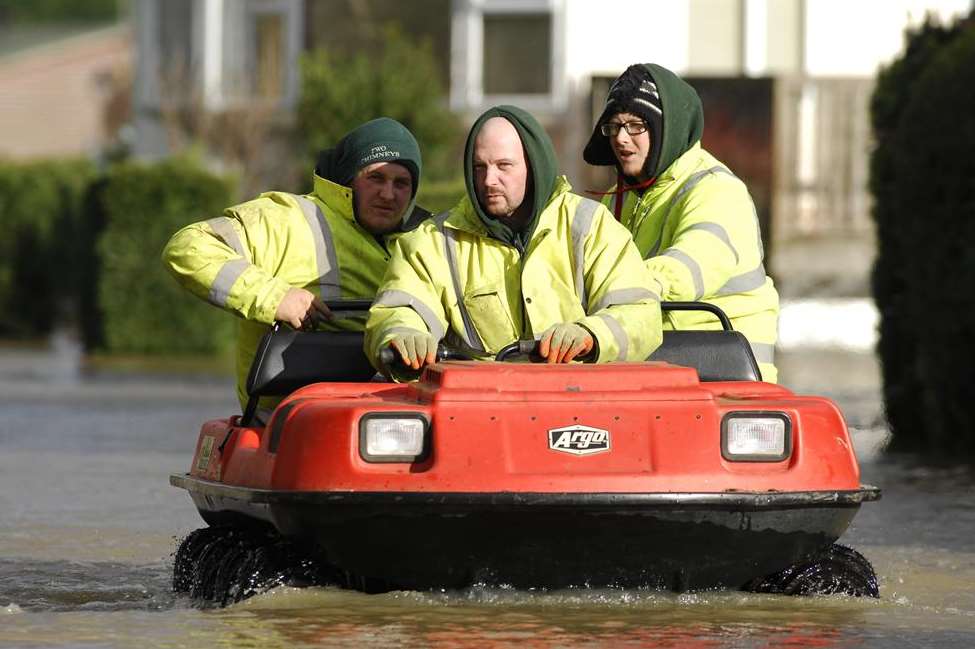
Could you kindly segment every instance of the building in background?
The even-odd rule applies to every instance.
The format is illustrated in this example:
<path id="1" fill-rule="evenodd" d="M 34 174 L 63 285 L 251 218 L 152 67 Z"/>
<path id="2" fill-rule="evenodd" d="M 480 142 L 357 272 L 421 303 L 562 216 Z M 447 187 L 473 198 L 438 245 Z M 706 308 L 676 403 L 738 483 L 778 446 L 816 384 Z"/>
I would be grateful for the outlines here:
<path id="1" fill-rule="evenodd" d="M 303 50 L 318 47 L 353 50 L 386 21 L 397 21 L 407 33 L 430 39 L 448 85 L 450 108 L 469 119 L 491 104 L 514 103 L 533 111 L 551 132 L 565 171 L 578 189 L 605 189 L 610 176 L 583 163 L 581 153 L 610 81 L 632 62 L 658 62 L 681 74 L 699 89 L 705 104 L 705 144 L 746 180 L 755 196 L 770 242 L 814 235 L 869 236 L 871 227 L 866 183 L 870 136 L 868 106 L 876 70 L 901 52 L 904 28 L 921 23 L 929 12 L 946 21 L 971 9 L 969 0 L 491 0 L 133 0 L 138 57 L 135 90 L 137 153 L 150 157 L 167 153 L 166 103 L 192 95 L 196 105 L 214 110 L 236 105 L 259 105 L 286 119 L 298 93 L 298 57 Z"/>
<path id="2" fill-rule="evenodd" d="M 922 23 L 928 11 L 946 21 L 971 9 L 971 0 L 685 0 L 680 2 L 636 0 L 454 0 L 451 29 L 451 107 L 471 113 L 498 102 L 518 103 L 544 115 L 556 139 L 564 168 L 581 187 L 608 186 L 611 177 L 587 168 L 580 155 L 612 79 L 633 62 L 656 62 L 676 71 L 698 88 L 705 105 L 705 145 L 747 179 L 767 224 L 775 214 L 775 238 L 839 231 L 863 231 L 870 228 L 866 185 L 869 144 L 868 104 L 876 71 L 902 50 L 904 28 Z"/>
<path id="3" fill-rule="evenodd" d="M 118 113 L 110 106 L 114 102 L 128 103 L 128 77 L 132 59 L 132 39 L 127 24 L 100 25 L 83 28 L 24 28 L 15 32 L 10 26 L 0 32 L 0 98 L 0 158 L 23 159 L 97 155 L 110 144 L 119 125 L 112 118 Z M 120 88 L 124 96 L 117 96 Z"/>
<path id="4" fill-rule="evenodd" d="M 137 135 L 134 153 L 144 159 L 165 156 L 175 147 L 172 120 L 192 118 L 201 122 L 188 128 L 205 129 L 205 113 L 233 110 L 268 113 L 285 122 L 298 94 L 298 56 L 304 46 L 305 5 L 299 0 L 133 0 L 133 14 L 138 52 L 133 91 L 134 119 Z M 193 115 L 181 114 L 186 107 Z"/>
<path id="5" fill-rule="evenodd" d="M 905 28 L 921 24 L 928 14 L 946 22 L 973 9 L 971 0 L 598 0 L 453 0 L 451 30 L 451 107 L 469 114 L 500 101 L 521 104 L 541 115 L 554 137 L 563 167 L 578 189 L 606 189 L 615 178 L 607 171 L 587 167 L 580 156 L 612 80 L 632 62 L 657 62 L 677 72 L 698 89 L 705 109 L 704 145 L 745 180 L 755 200 L 768 248 L 785 251 L 781 260 L 773 254 L 769 265 L 788 295 L 823 290 L 828 293 L 866 295 L 873 256 L 873 228 L 867 183 L 870 142 L 869 103 L 877 70 L 902 52 Z"/>

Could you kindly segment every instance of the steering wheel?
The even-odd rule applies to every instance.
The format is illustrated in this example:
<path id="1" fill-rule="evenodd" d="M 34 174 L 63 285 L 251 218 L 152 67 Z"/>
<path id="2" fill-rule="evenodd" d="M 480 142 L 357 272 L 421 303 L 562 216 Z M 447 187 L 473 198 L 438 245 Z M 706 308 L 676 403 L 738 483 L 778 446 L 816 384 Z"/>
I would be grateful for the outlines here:
<path id="1" fill-rule="evenodd" d="M 532 362 L 538 362 L 542 360 L 538 355 L 538 340 L 519 340 L 504 346 L 495 356 L 494 361 L 499 362 L 508 362 L 517 356 L 528 356 Z M 439 345 L 436 354 L 436 362 L 448 360 L 473 360 L 472 356 L 464 351 Z M 382 365 L 387 367 L 391 365 L 404 367 L 401 356 L 391 348 L 387 347 L 379 351 L 379 360 Z"/>

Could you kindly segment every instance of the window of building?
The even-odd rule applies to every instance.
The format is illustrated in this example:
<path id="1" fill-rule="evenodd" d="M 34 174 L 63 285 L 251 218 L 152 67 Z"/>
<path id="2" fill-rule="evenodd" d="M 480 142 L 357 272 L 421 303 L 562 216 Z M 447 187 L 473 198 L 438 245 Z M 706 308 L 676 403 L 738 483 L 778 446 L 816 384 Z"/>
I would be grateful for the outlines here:
<path id="1" fill-rule="evenodd" d="M 497 103 L 514 103 L 531 110 L 563 110 L 567 102 L 563 66 L 564 39 L 563 18 L 565 0 L 454 0 L 452 7 L 451 32 L 452 49 L 451 82 L 451 105 L 456 110 L 478 110 Z"/>
<path id="2" fill-rule="evenodd" d="M 213 53 L 220 96 L 219 105 L 246 105 L 255 100 L 269 107 L 290 106 L 297 94 L 298 58 L 302 45 L 302 3 L 285 0 L 251 0 L 231 2 L 227 0 L 218 5 L 220 11 L 214 17 L 215 30 L 212 39 L 217 48 Z"/>
<path id="3" fill-rule="evenodd" d="M 483 91 L 485 95 L 543 95 L 551 92 L 552 63 L 551 40 L 552 22 L 550 13 L 499 13 L 483 15 Z"/>

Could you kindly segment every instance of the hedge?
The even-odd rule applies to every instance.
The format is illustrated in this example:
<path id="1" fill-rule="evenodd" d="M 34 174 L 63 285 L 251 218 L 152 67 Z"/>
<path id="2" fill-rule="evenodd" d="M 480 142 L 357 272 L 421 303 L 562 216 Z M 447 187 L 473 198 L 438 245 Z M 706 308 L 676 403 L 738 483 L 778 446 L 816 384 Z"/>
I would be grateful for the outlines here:
<path id="1" fill-rule="evenodd" d="M 174 281 L 160 262 L 160 252 L 171 234 L 187 223 L 219 215 L 226 206 L 236 202 L 231 181 L 207 173 L 191 160 L 179 158 L 156 164 L 122 163 L 100 173 L 90 161 L 74 160 L 0 164 L 0 207 L 5 233 L 0 239 L 0 338 L 43 338 L 59 325 L 77 326 L 86 349 L 116 354 L 209 354 L 226 352 L 233 344 L 233 317 L 191 296 Z M 452 208 L 465 193 L 463 179 L 423 182 L 417 202 L 435 213 Z"/>
<path id="2" fill-rule="evenodd" d="M 970 333 L 975 329 L 975 198 L 975 162 L 971 153 L 975 140 L 975 25 L 963 21 L 947 28 L 928 22 L 910 35 L 904 56 L 880 74 L 871 107 L 876 146 L 871 162 L 871 189 L 875 198 L 874 216 L 878 235 L 878 253 L 873 273 L 873 290 L 881 316 L 878 349 L 882 364 L 885 410 L 893 433 L 891 449 L 945 456 L 971 456 L 975 450 L 975 433 L 968 422 L 971 397 L 971 359 L 975 357 L 975 344 Z"/>
<path id="3" fill-rule="evenodd" d="M 74 322 L 86 257 L 75 243 L 89 230 L 82 207 L 84 192 L 96 174 L 95 166 L 83 159 L 24 163 L 0 162 L 0 214 L 4 232 L 0 240 L 0 336 L 8 338 L 30 338 L 47 336 L 61 321 Z"/>
<path id="4" fill-rule="evenodd" d="M 184 160 L 175 159 L 153 165 L 125 163 L 110 170 L 103 181 L 92 189 L 91 208 L 101 214 L 105 225 L 96 247 L 102 266 L 98 269 L 97 298 L 104 333 L 103 350 L 112 353 L 172 354 L 189 353 L 221 353 L 232 347 L 234 339 L 232 316 L 191 296 L 169 274 L 160 260 L 161 249 L 175 231 L 188 223 L 220 215 L 225 207 L 233 203 L 233 187 L 230 181 L 213 175 Z"/>

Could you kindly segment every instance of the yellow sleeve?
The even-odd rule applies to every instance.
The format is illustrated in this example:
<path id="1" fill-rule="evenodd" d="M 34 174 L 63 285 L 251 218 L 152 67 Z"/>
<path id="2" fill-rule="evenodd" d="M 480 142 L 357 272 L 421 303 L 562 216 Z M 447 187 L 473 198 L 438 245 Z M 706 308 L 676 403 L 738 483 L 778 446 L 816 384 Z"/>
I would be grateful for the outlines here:
<path id="1" fill-rule="evenodd" d="M 386 347 L 399 330 L 405 329 L 430 333 L 437 341 L 442 340 L 448 327 L 447 315 L 442 305 L 438 284 L 434 279 L 436 269 L 429 267 L 438 261 L 435 253 L 437 240 L 442 244 L 442 237 L 431 228 L 422 228 L 397 238 L 393 242 L 390 250 L 391 258 L 366 324 L 364 346 L 367 356 L 376 368 L 381 370 L 378 358 L 380 350 Z"/>
<path id="2" fill-rule="evenodd" d="M 288 207 L 271 200 L 262 198 L 226 210 L 224 216 L 191 224 L 175 233 L 164 248 L 162 255 L 163 263 L 179 283 L 196 296 L 243 318 L 267 324 L 272 324 L 278 305 L 290 287 L 288 283 L 274 275 L 274 271 L 280 264 L 283 251 L 274 245 L 276 241 L 290 239 L 275 231 L 289 227 L 288 220 L 280 218 L 279 212 Z"/>
<path id="3" fill-rule="evenodd" d="M 661 290 L 661 298 L 666 301 L 686 301 L 710 298 L 743 268 L 750 270 L 760 264 L 762 256 L 760 234 L 753 204 L 747 190 L 738 179 L 721 172 L 709 176 L 688 192 L 671 215 L 677 222 L 673 241 L 669 247 L 645 262 Z"/>
<path id="4" fill-rule="evenodd" d="M 651 288 L 651 278 L 627 230 L 614 219 L 607 209 L 601 207 L 596 211 L 590 231 L 585 241 L 584 278 L 588 300 L 587 316 L 578 322 L 593 332 L 599 345 L 598 362 L 629 360 L 645 360 L 662 342 L 662 329 L 659 297 Z"/>

